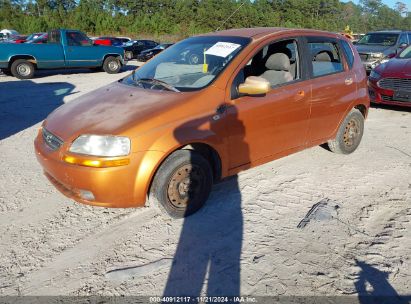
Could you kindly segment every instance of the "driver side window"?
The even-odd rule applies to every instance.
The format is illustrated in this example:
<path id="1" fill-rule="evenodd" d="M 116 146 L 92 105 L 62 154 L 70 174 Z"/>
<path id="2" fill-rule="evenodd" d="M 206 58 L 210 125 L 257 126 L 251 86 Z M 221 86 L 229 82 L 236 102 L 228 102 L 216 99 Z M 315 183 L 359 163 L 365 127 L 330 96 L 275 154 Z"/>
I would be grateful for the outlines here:
<path id="1" fill-rule="evenodd" d="M 301 79 L 300 58 L 298 48 L 298 43 L 296 39 L 289 39 L 280 41 L 272 42 L 258 51 L 239 73 L 234 80 L 231 91 L 231 95 L 233 99 L 239 97 L 238 88 L 239 84 L 243 83 L 248 77 L 253 76 L 261 77 L 270 83 L 271 88 L 284 85 L 291 82 Z"/>
<path id="2" fill-rule="evenodd" d="M 87 45 L 89 44 L 89 40 L 86 36 L 79 32 L 66 32 L 67 44 L 70 46 L 80 46 Z"/>

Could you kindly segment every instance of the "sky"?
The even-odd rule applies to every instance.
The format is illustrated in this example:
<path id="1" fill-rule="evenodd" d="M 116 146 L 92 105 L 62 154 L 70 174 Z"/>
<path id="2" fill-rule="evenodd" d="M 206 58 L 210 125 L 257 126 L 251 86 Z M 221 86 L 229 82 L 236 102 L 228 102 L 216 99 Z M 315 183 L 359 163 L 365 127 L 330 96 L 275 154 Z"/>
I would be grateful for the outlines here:
<path id="1" fill-rule="evenodd" d="M 411 9 L 411 0 L 383 0 L 382 2 L 391 8 L 394 8 L 396 2 L 400 1 L 406 4 L 409 10 Z M 359 1 L 357 0 L 353 0 L 351 1 L 357 4 L 358 4 Z M 348 2 L 351 0 L 342 0 L 342 2 Z"/>

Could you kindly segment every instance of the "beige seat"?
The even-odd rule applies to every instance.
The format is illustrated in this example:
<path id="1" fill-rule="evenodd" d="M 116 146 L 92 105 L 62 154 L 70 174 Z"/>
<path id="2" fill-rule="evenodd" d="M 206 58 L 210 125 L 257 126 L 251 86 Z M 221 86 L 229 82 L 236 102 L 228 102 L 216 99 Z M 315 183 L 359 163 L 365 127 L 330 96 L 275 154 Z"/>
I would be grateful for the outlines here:
<path id="1" fill-rule="evenodd" d="M 266 62 L 265 66 L 266 66 L 267 70 L 259 76 L 269 81 L 271 86 L 273 86 L 291 81 L 293 80 L 293 76 L 290 72 L 290 62 L 289 58 L 286 54 L 282 53 L 275 53 L 270 56 Z"/>

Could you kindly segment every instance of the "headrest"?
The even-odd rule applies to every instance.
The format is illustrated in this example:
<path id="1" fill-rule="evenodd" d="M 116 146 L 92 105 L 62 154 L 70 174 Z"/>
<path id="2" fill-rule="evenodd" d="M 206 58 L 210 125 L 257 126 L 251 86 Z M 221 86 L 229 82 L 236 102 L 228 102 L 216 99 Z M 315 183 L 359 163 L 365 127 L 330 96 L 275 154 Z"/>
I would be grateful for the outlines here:
<path id="1" fill-rule="evenodd" d="M 276 53 L 271 55 L 268 59 L 265 64 L 266 68 L 270 70 L 285 71 L 289 71 L 290 67 L 290 62 L 289 58 L 286 54 L 282 53 Z"/>
<path id="2" fill-rule="evenodd" d="M 322 51 L 315 56 L 315 61 L 321 61 L 330 62 L 332 61 L 331 57 L 327 51 Z"/>

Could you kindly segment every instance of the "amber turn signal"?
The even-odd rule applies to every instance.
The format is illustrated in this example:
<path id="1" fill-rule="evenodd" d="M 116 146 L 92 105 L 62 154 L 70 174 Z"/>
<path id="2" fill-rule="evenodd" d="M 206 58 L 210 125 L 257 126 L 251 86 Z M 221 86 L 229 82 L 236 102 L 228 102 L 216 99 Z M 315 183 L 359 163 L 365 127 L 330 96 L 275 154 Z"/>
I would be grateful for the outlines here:
<path id="1" fill-rule="evenodd" d="M 68 163 L 73 164 L 90 167 L 101 168 L 113 167 L 120 166 L 128 165 L 130 163 L 130 159 L 126 158 L 121 159 L 109 160 L 95 160 L 83 159 L 72 156 L 66 155 L 63 158 L 64 161 Z"/>

